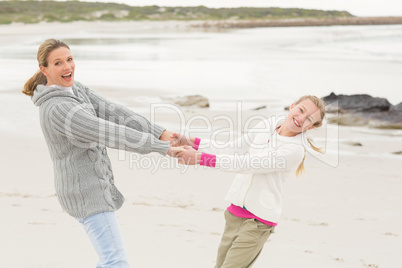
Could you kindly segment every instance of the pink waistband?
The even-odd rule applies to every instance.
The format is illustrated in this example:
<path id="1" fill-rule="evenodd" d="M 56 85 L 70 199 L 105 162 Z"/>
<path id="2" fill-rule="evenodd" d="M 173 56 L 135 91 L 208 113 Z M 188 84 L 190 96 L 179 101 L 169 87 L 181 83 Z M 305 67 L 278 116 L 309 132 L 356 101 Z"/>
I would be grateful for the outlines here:
<path id="1" fill-rule="evenodd" d="M 255 219 L 267 225 L 273 226 L 277 226 L 277 223 L 270 222 L 262 219 L 256 216 L 246 209 L 240 207 L 233 204 L 231 204 L 227 209 L 230 213 L 238 217 L 242 218 Z"/>

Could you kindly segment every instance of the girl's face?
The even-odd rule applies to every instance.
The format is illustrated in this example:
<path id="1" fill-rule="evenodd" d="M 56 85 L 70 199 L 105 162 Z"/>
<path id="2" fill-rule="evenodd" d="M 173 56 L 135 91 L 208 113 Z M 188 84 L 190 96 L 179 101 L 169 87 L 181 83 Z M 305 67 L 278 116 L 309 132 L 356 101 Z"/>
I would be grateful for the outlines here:
<path id="1" fill-rule="evenodd" d="M 314 123 L 321 119 L 320 111 L 318 107 L 310 100 L 306 99 L 297 104 L 291 104 L 290 111 L 285 121 L 286 126 L 290 131 L 296 135 L 304 131 L 314 128 Z"/>
<path id="2" fill-rule="evenodd" d="M 48 57 L 48 67 L 40 66 L 40 69 L 47 78 L 47 87 L 54 84 L 65 87 L 69 87 L 73 86 L 74 82 L 74 76 L 75 64 L 73 58 L 69 49 L 65 47 L 61 47 L 54 50 L 50 53 Z"/>

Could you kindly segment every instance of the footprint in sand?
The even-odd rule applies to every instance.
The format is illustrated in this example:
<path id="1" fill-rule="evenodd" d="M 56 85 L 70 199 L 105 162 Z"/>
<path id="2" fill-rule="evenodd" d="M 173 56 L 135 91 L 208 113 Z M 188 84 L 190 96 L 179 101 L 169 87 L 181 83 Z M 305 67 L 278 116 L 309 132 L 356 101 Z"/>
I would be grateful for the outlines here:
<path id="1" fill-rule="evenodd" d="M 361 261 L 363 265 L 363 266 L 371 268 L 379 268 L 379 265 L 375 264 L 368 264 L 363 260 L 361 260 Z"/>
<path id="2" fill-rule="evenodd" d="M 328 226 L 329 224 L 330 223 L 323 222 L 319 223 L 311 222 L 308 224 L 311 226 Z"/>
<path id="3" fill-rule="evenodd" d="M 27 224 L 34 225 L 45 225 L 45 223 L 37 222 L 30 222 Z"/>
<path id="4" fill-rule="evenodd" d="M 390 232 L 386 232 L 385 234 L 384 232 L 384 235 L 389 236 L 393 236 L 397 237 L 398 235 Z"/>

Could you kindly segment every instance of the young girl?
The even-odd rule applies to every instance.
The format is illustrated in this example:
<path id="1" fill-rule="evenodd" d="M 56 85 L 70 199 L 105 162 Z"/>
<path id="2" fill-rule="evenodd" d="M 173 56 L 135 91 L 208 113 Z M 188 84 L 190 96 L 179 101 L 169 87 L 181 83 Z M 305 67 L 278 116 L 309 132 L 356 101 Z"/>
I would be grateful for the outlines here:
<path id="1" fill-rule="evenodd" d="M 220 170 L 238 173 L 225 198 L 231 203 L 225 212 L 226 224 L 218 250 L 215 268 L 230 268 L 251 267 L 255 262 L 268 238 L 278 223 L 282 208 L 282 185 L 286 177 L 294 173 L 299 176 L 304 170 L 303 165 L 306 153 L 305 146 L 309 146 L 318 151 L 305 137 L 304 132 L 321 126 L 325 113 L 325 109 L 323 101 L 317 97 L 308 95 L 302 97 L 292 105 L 286 119 L 273 117 L 260 123 L 248 133 L 236 141 L 230 143 L 223 149 L 218 149 L 211 146 L 211 141 L 197 138 L 187 138 L 174 133 L 174 136 L 180 140 L 181 145 L 187 145 L 186 150 L 178 154 L 180 163 L 192 165 L 198 164 L 215 168 Z M 198 152 L 198 148 L 204 149 L 212 154 Z"/>
<path id="2" fill-rule="evenodd" d="M 121 149 L 144 154 L 152 152 L 173 156 L 182 149 L 170 147 L 169 141 L 173 143 L 172 134 L 159 125 L 153 124 L 144 117 L 135 113 L 124 107 L 106 100 L 79 82 L 74 81 L 75 64 L 68 45 L 61 41 L 53 39 L 48 39 L 40 46 L 37 55 L 40 70 L 26 82 L 23 93 L 31 97 L 35 105 L 39 107 L 40 124 L 45 137 L 54 167 L 54 178 L 57 197 L 63 209 L 70 215 L 77 219 L 83 226 L 99 256 L 99 262 L 97 267 L 129 267 L 126 253 L 122 240 L 118 223 L 114 212 L 122 206 L 124 200 L 123 196 L 114 184 L 114 178 L 106 147 Z"/>

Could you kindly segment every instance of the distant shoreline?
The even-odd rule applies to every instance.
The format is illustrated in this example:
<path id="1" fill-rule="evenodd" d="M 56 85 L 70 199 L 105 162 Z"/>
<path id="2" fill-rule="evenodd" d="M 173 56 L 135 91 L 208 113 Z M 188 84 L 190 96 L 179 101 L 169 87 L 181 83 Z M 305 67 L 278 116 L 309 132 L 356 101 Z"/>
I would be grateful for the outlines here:
<path id="1" fill-rule="evenodd" d="M 153 27 L 151 28 L 174 28 L 178 31 L 178 28 L 221 29 L 251 28 L 266 27 L 297 27 L 320 26 L 359 26 L 382 25 L 402 25 L 402 17 L 353 17 L 351 18 L 336 18 L 330 19 L 300 18 L 290 19 L 240 20 L 147 20 L 125 21 L 105 21 L 101 20 L 87 21 L 81 21 L 61 22 L 57 21 L 51 22 L 26 23 L 16 22 L 9 24 L 0 24 L 3 27 L 7 27 L 13 25 L 22 25 L 26 27 L 35 27 L 35 25 L 39 25 L 58 24 L 59 26 L 72 24 L 85 25 L 97 24 L 101 23 L 108 24 L 134 24 Z"/>
<path id="2" fill-rule="evenodd" d="M 209 28 L 244 28 L 267 27 L 288 27 L 311 26 L 327 26 L 370 25 L 397 25 L 402 24 L 402 17 L 350 17 L 346 18 L 332 18 L 317 19 L 313 18 L 309 19 L 302 18 L 290 19 L 283 19 L 261 20 L 209 20 L 202 22 L 198 22 L 191 25 L 192 27 Z"/>
<path id="3" fill-rule="evenodd" d="M 102 20 L 61 22 L 59 21 L 49 22 L 27 23 L 15 22 L 8 24 L 0 24 L 0 28 L 5 29 L 12 27 L 24 28 L 29 27 L 37 29 L 37 25 L 59 25 L 56 27 L 67 27 L 72 24 L 77 25 L 80 27 L 87 27 L 96 24 L 102 24 L 109 28 L 112 24 L 127 25 L 137 25 L 138 29 L 149 30 L 150 28 L 157 29 L 168 30 L 166 29 L 182 30 L 191 28 L 196 29 L 214 29 L 218 30 L 225 29 L 231 29 L 267 27 L 297 27 L 320 26 L 359 26 L 382 25 L 402 25 L 402 17 L 353 17 L 351 18 L 318 19 L 310 18 L 280 19 L 258 20 L 200 20 L 150 20 L 116 21 L 106 21 Z M 57 29 L 51 28 L 47 28 L 47 31 L 58 31 Z"/>

